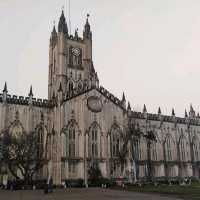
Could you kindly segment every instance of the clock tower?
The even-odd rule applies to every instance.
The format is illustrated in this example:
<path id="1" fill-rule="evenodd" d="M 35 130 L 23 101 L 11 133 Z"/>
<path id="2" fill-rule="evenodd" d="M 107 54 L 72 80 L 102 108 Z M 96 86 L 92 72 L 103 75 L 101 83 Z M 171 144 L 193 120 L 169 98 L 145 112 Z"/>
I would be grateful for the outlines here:
<path id="1" fill-rule="evenodd" d="M 88 18 L 89 18 L 89 14 L 87 17 L 83 32 L 83 36 L 81 37 L 79 36 L 78 29 L 76 29 L 74 35 L 70 35 L 68 32 L 68 28 L 64 14 L 64 11 L 62 11 L 58 25 L 58 31 L 54 25 L 52 33 L 51 33 L 49 49 L 49 69 L 48 92 L 48 98 L 52 100 L 52 97 L 57 96 L 60 91 L 62 91 L 64 97 L 75 94 L 77 94 L 91 86 L 98 84 L 98 78 L 93 66 L 92 55 L 92 34 Z"/>

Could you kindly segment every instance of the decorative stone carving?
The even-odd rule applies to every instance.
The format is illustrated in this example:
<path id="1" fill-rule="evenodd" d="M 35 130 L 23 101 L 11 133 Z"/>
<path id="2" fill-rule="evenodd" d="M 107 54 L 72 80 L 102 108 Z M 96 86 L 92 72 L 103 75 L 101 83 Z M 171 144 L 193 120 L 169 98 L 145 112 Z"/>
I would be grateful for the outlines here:
<path id="1" fill-rule="evenodd" d="M 97 113 L 102 111 L 103 105 L 99 97 L 95 96 L 90 96 L 87 100 L 87 105 L 89 110 L 93 112 Z"/>

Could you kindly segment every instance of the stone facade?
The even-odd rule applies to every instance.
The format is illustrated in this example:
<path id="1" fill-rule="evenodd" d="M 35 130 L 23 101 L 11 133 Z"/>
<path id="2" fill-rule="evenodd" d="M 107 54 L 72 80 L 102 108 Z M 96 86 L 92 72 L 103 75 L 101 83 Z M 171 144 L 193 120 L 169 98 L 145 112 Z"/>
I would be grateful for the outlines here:
<path id="1" fill-rule="evenodd" d="M 87 16 L 82 39 L 78 34 L 77 29 L 74 36 L 69 35 L 64 13 L 62 11 L 58 26 L 58 32 L 54 26 L 50 37 L 49 54 L 49 70 L 48 93 L 48 100 L 35 99 L 31 88 L 28 97 L 9 96 L 6 83 L 3 92 L 0 96 L 0 130 L 2 135 L 5 130 L 9 130 L 12 134 L 19 134 L 24 130 L 28 132 L 35 130 L 42 130 L 42 135 L 44 144 L 47 148 L 47 158 L 49 161 L 49 165 L 44 167 L 40 177 L 46 178 L 50 172 L 55 184 L 61 184 L 62 180 L 83 178 L 87 182 L 88 174 L 88 169 L 93 165 L 98 165 L 104 177 L 113 178 L 125 177 L 131 181 L 150 178 L 157 179 L 166 178 L 170 179 L 177 178 L 192 177 L 199 178 L 200 174 L 200 119 L 191 106 L 189 114 L 185 113 L 185 118 L 177 118 L 173 108 L 171 116 L 162 115 L 160 107 L 157 114 L 148 113 L 145 105 L 141 113 L 132 110 L 124 95 L 119 99 L 113 95 L 103 87 L 99 85 L 99 80 L 94 68 L 92 60 L 92 34 Z M 51 170 L 49 166 L 51 162 Z"/>

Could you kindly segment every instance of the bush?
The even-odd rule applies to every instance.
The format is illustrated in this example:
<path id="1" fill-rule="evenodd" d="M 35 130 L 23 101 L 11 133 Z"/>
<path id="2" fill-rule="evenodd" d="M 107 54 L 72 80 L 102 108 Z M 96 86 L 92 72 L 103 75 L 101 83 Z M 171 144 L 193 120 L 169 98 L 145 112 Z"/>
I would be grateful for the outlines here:
<path id="1" fill-rule="evenodd" d="M 66 182 L 65 183 L 67 187 L 80 187 L 78 188 L 83 187 L 84 183 L 84 180 L 82 179 L 68 179 L 64 181 Z"/>
<path id="2" fill-rule="evenodd" d="M 35 185 L 36 187 L 36 189 L 44 189 L 45 185 L 46 185 L 47 181 L 46 179 L 42 179 L 40 180 L 36 180 L 32 181 L 32 186 Z"/>
<path id="3" fill-rule="evenodd" d="M 106 178 L 100 177 L 102 178 L 96 179 L 88 179 L 88 186 L 91 187 L 102 187 L 102 185 L 106 185 L 106 187 L 110 187 L 116 185 L 116 182 L 114 180 Z"/>

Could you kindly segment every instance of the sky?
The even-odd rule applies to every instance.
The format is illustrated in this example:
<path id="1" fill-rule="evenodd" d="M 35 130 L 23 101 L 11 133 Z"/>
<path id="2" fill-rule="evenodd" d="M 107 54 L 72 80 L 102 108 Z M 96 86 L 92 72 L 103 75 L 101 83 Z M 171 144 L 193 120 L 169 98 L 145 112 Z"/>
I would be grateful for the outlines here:
<path id="1" fill-rule="evenodd" d="M 118 98 L 122 98 L 122 93 L 124 90 L 127 101 L 131 102 L 131 107 L 136 111 L 141 111 L 145 103 L 148 112 L 156 113 L 160 105 L 163 114 L 170 115 L 173 106 L 177 116 L 184 116 L 184 110 L 189 108 L 191 102 L 196 112 L 200 112 L 200 12 L 200 0 L 102 0 L 71 0 L 71 26 L 72 34 L 77 27 L 81 36 L 87 13 L 90 14 L 90 22 L 93 34 L 93 59 L 95 68 L 99 75 L 100 83 Z M 49 39 L 52 29 L 54 19 L 57 25 L 63 5 L 67 19 L 69 21 L 69 11 L 68 0 L 0 0 L 0 86 L 3 90 L 4 82 L 7 81 L 8 89 L 10 94 L 27 96 L 31 85 L 33 85 L 33 89 L 34 97 L 47 98 L 48 70 L 48 55 Z"/>

